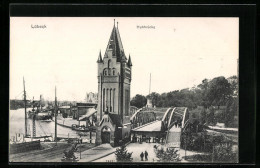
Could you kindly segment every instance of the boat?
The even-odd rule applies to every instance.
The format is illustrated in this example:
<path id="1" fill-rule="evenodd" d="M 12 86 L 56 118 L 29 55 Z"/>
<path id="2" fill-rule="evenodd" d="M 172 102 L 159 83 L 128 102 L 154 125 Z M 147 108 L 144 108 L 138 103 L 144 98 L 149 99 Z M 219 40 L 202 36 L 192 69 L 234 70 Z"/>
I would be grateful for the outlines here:
<path id="1" fill-rule="evenodd" d="M 75 124 L 72 124 L 71 129 L 72 127 L 72 130 L 83 132 L 88 132 L 89 130 L 90 129 L 84 126 L 80 126 Z"/>
<path id="2" fill-rule="evenodd" d="M 33 119 L 34 115 L 35 116 L 35 120 L 47 121 L 51 121 L 52 119 L 52 115 L 53 111 L 52 113 L 53 110 L 50 108 L 43 109 L 41 105 L 41 94 L 40 96 L 40 101 L 37 102 L 33 100 L 33 108 L 32 110 L 28 112 L 28 117 L 32 119 Z M 35 107 L 35 105 L 37 109 L 36 110 L 34 109 Z"/>
<path id="3" fill-rule="evenodd" d="M 25 132 L 24 134 L 20 133 L 16 133 L 15 137 L 13 137 L 13 141 L 11 138 L 9 141 L 9 152 L 10 154 L 14 154 L 18 153 L 27 152 L 33 150 L 39 150 L 43 148 L 41 148 L 40 139 L 43 138 L 45 139 L 43 140 L 48 140 L 46 139 L 52 137 L 50 136 L 44 136 L 36 137 L 36 132 L 35 123 L 33 119 L 33 125 L 32 124 L 33 130 L 33 134 L 29 135 L 30 130 L 29 132 L 27 129 L 27 114 L 28 116 L 27 109 L 27 104 L 25 86 L 25 82 L 23 78 L 24 92 L 24 101 L 25 119 Z M 17 137 L 20 137 L 20 140 L 17 140 Z M 29 139 L 32 141 L 27 141 Z M 33 118 L 33 115 L 31 115 L 32 117 Z M 20 141 L 21 140 L 23 141 Z"/>

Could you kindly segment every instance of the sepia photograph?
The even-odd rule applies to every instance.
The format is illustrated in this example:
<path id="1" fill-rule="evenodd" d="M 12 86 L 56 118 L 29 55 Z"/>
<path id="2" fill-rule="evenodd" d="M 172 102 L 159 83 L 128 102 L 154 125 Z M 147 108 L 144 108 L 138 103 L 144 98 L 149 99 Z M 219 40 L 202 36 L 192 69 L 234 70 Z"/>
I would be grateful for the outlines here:
<path id="1" fill-rule="evenodd" d="M 104 163 L 213 163 L 238 163 L 239 153 L 239 68 L 239 17 L 10 17 L 9 120 L 9 163 L 45 162 Z"/>

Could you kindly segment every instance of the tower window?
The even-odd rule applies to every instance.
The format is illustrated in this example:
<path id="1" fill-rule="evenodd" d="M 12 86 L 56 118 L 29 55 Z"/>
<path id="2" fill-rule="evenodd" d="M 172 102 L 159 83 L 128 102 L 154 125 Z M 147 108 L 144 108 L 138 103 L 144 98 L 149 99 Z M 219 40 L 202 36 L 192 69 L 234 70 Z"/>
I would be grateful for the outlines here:
<path id="1" fill-rule="evenodd" d="M 125 90 L 125 116 L 129 116 L 129 108 L 130 98 L 130 94 L 129 90 Z"/>
<path id="2" fill-rule="evenodd" d="M 115 74 L 115 70 L 113 70 L 113 77 Z"/>
<path id="3" fill-rule="evenodd" d="M 103 89 L 103 111 L 105 111 L 105 89 Z"/>
<path id="4" fill-rule="evenodd" d="M 114 113 L 115 100 L 115 87 L 113 90 L 113 111 Z"/>
<path id="5" fill-rule="evenodd" d="M 111 60 L 108 60 L 108 68 L 112 67 L 111 66 Z"/>

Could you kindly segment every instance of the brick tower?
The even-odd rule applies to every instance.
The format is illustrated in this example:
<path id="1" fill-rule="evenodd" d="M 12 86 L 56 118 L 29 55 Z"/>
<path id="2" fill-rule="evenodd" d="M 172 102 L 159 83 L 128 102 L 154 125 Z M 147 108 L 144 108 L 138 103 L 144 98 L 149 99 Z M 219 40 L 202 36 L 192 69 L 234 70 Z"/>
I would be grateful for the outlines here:
<path id="1" fill-rule="evenodd" d="M 120 143 L 120 141 L 130 136 L 130 99 L 131 77 L 131 72 L 132 64 L 130 54 L 128 59 L 126 58 L 123 47 L 118 28 L 118 23 L 116 27 L 114 20 L 114 24 L 109 40 L 105 53 L 103 58 L 100 51 L 97 62 L 98 64 L 98 107 L 97 116 L 99 121 L 99 126 L 97 130 L 97 137 L 96 144 L 109 143 L 112 145 L 116 145 Z"/>

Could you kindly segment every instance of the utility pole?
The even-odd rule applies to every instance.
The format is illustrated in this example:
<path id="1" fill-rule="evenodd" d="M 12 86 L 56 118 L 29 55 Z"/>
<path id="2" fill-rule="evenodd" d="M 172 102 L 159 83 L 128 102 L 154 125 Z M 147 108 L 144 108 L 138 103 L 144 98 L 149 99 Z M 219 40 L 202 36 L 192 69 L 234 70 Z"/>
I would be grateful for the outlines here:
<path id="1" fill-rule="evenodd" d="M 56 85 L 55 87 L 55 113 L 54 111 L 55 115 L 54 113 L 55 117 L 55 137 L 56 147 L 57 145 L 57 103 L 56 90 Z"/>
<path id="2" fill-rule="evenodd" d="M 27 135 L 27 116 L 26 105 L 27 107 L 26 96 L 25 85 L 24 76 L 23 78 L 24 92 L 24 99 L 25 113 L 25 138 Z"/>

